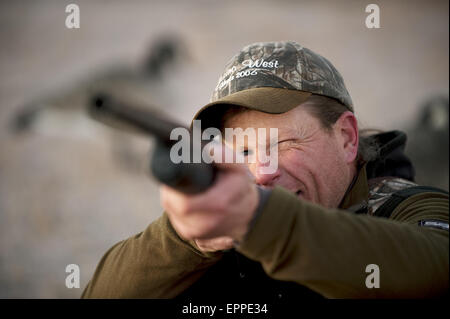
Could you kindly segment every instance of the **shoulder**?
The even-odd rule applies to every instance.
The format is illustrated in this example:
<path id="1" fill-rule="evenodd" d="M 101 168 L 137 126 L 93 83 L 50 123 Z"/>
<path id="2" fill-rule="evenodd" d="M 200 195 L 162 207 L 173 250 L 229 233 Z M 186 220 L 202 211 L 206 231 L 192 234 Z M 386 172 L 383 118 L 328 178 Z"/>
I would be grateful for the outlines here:
<path id="1" fill-rule="evenodd" d="M 435 228 L 448 231 L 449 199 L 448 192 L 434 187 L 422 186 L 405 179 L 394 177 L 384 177 L 369 181 L 369 214 L 380 217 L 385 217 L 393 220 L 410 223 L 419 226 Z"/>
<path id="2" fill-rule="evenodd" d="M 403 221 L 419 226 L 436 228 L 448 231 L 449 213 L 449 198 L 448 193 L 445 193 L 436 189 L 428 189 L 424 188 L 422 191 L 413 193 L 400 202 L 393 211 L 390 218 L 394 220 Z M 421 189 L 421 186 L 416 188 Z"/>
<path id="3" fill-rule="evenodd" d="M 391 199 L 394 194 L 400 191 L 414 187 L 419 186 L 415 183 L 410 181 L 403 178 L 395 177 L 381 177 L 368 180 L 369 197 L 368 200 L 368 213 L 371 215 L 377 215 L 377 211 Z"/>

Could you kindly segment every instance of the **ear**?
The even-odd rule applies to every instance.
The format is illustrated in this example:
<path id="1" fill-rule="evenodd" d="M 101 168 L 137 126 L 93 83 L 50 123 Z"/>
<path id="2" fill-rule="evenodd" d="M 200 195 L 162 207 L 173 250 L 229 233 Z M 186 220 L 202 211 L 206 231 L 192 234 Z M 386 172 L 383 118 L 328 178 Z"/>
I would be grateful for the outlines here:
<path id="1" fill-rule="evenodd" d="M 340 146 L 343 152 L 345 161 L 349 164 L 353 162 L 357 158 L 359 140 L 358 127 L 357 121 L 355 115 L 349 111 L 345 111 L 339 118 L 336 122 L 334 128 L 339 140 Z"/>

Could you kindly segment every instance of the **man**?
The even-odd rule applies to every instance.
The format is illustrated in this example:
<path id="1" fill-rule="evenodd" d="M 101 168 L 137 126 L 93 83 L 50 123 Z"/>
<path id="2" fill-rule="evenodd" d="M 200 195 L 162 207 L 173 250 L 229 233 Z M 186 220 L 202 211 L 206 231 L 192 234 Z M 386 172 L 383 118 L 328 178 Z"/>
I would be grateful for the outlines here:
<path id="1" fill-rule="evenodd" d="M 448 291 L 448 194 L 434 188 L 421 188 L 412 182 L 413 172 L 410 162 L 402 153 L 406 138 L 403 133 L 395 131 L 365 137 L 359 132 L 351 100 L 341 76 L 328 60 L 294 42 L 255 43 L 244 48 L 230 61 L 213 94 L 212 102 L 200 110 L 194 118 L 202 120 L 202 127 L 233 128 L 278 128 L 278 137 L 275 142 L 268 137 L 266 145 L 278 147 L 278 168 L 270 173 L 260 173 L 265 164 L 258 158 L 245 164 L 217 164 L 219 171 L 215 183 L 205 192 L 194 195 L 185 195 L 165 186 L 161 186 L 161 200 L 166 212 L 142 233 L 116 244 L 102 258 L 93 277 L 82 295 L 87 298 L 219 298 L 250 297 L 268 300 L 296 300 L 307 297 L 349 298 L 436 297 Z M 248 157 L 260 151 L 261 141 L 252 143 L 248 137 L 243 148 L 234 150 Z M 238 146 L 230 140 L 225 142 L 232 147 Z"/>

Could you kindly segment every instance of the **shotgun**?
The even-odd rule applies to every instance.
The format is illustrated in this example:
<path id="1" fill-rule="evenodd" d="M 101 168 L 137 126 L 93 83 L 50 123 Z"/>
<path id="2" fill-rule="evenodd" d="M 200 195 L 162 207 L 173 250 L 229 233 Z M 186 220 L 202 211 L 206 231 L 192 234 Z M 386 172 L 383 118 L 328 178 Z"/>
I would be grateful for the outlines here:
<path id="1" fill-rule="evenodd" d="M 178 163 L 174 163 L 170 157 L 170 151 L 172 146 L 179 141 L 169 139 L 173 129 L 178 128 L 185 128 L 191 133 L 190 129 L 172 120 L 167 117 L 143 107 L 127 103 L 112 95 L 99 92 L 93 95 L 88 106 L 88 114 L 94 119 L 114 128 L 129 131 L 147 136 L 153 136 L 155 140 L 155 147 L 151 157 L 150 168 L 152 175 L 160 182 L 183 193 L 192 194 L 203 192 L 213 184 L 216 176 L 217 168 L 214 164 L 205 162 L 195 163 L 191 161 L 187 163 L 182 162 Z M 190 143 L 191 150 L 190 154 L 202 151 L 193 148 L 195 143 Z"/>

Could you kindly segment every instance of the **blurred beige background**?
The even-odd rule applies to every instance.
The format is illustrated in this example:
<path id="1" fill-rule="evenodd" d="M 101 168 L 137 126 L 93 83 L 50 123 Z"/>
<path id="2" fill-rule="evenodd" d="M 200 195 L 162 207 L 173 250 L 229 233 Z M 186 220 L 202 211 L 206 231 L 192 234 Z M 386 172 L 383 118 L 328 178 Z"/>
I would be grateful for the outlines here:
<path id="1" fill-rule="evenodd" d="M 449 80 L 449 32 L 448 1 L 255 1 L 155 1 L 0 1 L 0 298 L 78 298 L 104 252 L 116 242 L 141 231 L 161 213 L 157 184 L 146 174 L 150 141 L 112 131 L 89 119 L 83 109 L 90 88 L 105 85 L 119 92 L 131 90 L 142 99 L 159 106 L 173 117 L 187 125 L 197 109 L 206 103 L 226 62 L 244 45 L 257 41 L 294 40 L 328 58 L 343 75 L 362 126 L 413 131 L 422 106 L 432 97 L 441 96 L 448 100 Z M 162 39 L 172 39 L 176 53 L 159 74 L 142 79 L 136 76 L 149 52 L 153 52 Z M 423 159 L 448 159 L 448 143 L 431 155 L 425 148 L 435 140 L 419 130 L 411 135 L 420 137 Z M 65 266 L 74 263 L 81 268 L 81 289 L 68 289 L 65 285 Z M 65 7 L 70 3 L 78 3 L 81 13 L 81 29 L 67 29 Z M 365 7 L 370 3 L 378 4 L 381 11 L 381 29 L 367 29 Z M 429 174 L 418 172 L 424 176 L 440 176 L 435 184 L 448 189 L 448 165 L 440 161 Z M 17 130 L 13 124 L 20 114 L 28 114 L 25 128 Z M 449 124 L 438 112 L 436 122 Z"/>

